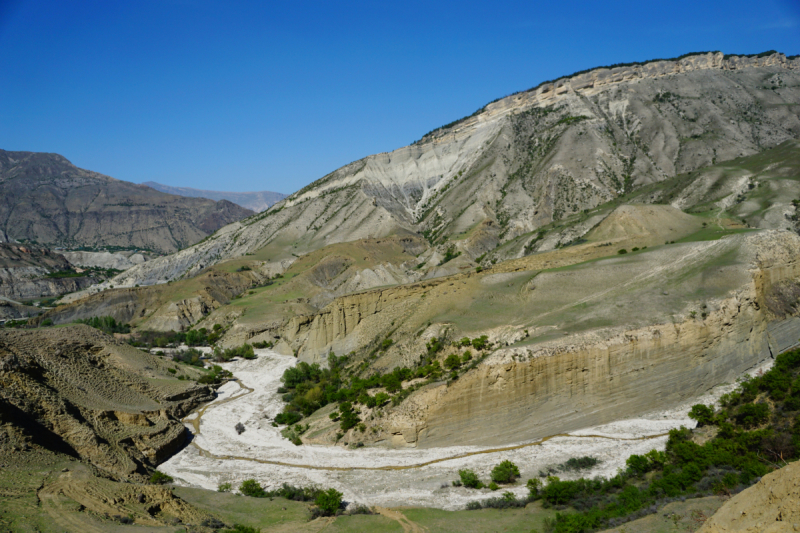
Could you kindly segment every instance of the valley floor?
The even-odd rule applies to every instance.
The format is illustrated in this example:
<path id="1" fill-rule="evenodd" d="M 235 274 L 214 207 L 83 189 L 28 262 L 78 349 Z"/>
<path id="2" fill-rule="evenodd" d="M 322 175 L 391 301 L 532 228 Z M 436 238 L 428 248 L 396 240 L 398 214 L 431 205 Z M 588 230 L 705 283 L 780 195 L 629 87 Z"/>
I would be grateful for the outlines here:
<path id="1" fill-rule="evenodd" d="M 378 506 L 422 506 L 451 510 L 462 509 L 469 501 L 486 499 L 498 495 L 486 489 L 476 490 L 451 486 L 460 469 L 471 468 L 486 482 L 492 468 L 505 459 L 519 465 L 522 482 L 507 489 L 519 496 L 528 494 L 523 481 L 536 476 L 546 466 L 559 464 L 572 457 L 593 456 L 603 461 L 590 472 L 583 472 L 572 477 L 614 476 L 630 454 L 643 454 L 652 449 L 664 449 L 669 429 L 683 426 L 694 427 L 695 422 L 686 416 L 693 403 L 711 403 L 736 384 L 718 386 L 703 397 L 669 409 L 537 441 L 511 443 L 501 448 L 456 446 L 422 449 L 392 449 L 377 447 L 349 448 L 341 446 L 296 446 L 280 435 L 280 428 L 272 427 L 272 420 L 284 407 L 277 390 L 284 370 L 296 363 L 296 358 L 267 350 L 256 350 L 257 360 L 237 360 L 224 365 L 240 382 L 229 382 L 219 389 L 219 398 L 184 420 L 195 435 L 190 445 L 158 468 L 175 478 L 177 484 L 214 490 L 222 483 L 230 482 L 236 489 L 244 479 L 255 478 L 267 489 L 274 489 L 285 483 L 300 486 L 316 485 L 335 488 L 343 493 L 345 501 Z M 240 435 L 235 428 L 238 422 L 246 427 Z M 767 369 L 771 362 L 754 371 Z"/>

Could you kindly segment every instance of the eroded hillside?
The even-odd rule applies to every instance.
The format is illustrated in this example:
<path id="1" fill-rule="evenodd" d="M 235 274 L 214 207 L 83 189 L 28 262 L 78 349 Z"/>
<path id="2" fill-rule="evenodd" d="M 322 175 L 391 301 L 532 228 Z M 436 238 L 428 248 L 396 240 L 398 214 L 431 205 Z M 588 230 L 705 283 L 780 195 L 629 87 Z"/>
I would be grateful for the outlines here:
<path id="1" fill-rule="evenodd" d="M 140 481 L 148 477 L 150 471 L 180 448 L 186 441 L 185 429 L 178 418 L 214 395 L 207 386 L 176 378 L 167 362 L 115 340 L 87 326 L 76 325 L 65 328 L 27 331 L 0 331 L 0 454 L 18 453 L 37 447 L 79 458 L 114 477 Z M 179 374 L 197 377 L 202 371 L 183 368 Z"/>
<path id="2" fill-rule="evenodd" d="M 118 286 L 158 283 L 192 273 L 217 262 L 266 248 L 274 260 L 284 260 L 331 244 L 416 231 L 440 246 L 454 245 L 474 258 L 520 235 L 529 234 L 524 246 L 532 246 L 538 228 L 593 208 L 643 186 L 719 162 L 753 154 L 797 136 L 800 130 L 796 103 L 800 97 L 799 60 L 776 53 L 760 57 L 724 57 L 720 52 L 612 69 L 597 69 L 499 100 L 474 115 L 425 137 L 418 143 L 389 153 L 370 156 L 341 168 L 286 198 L 265 212 L 219 231 L 206 241 L 163 260 L 133 268 L 115 281 Z"/>

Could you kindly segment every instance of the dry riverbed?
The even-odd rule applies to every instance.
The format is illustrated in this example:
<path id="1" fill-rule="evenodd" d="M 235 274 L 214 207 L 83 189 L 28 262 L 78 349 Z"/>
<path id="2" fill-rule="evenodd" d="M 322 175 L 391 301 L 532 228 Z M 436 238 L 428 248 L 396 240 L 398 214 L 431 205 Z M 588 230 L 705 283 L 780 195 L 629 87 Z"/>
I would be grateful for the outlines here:
<path id="1" fill-rule="evenodd" d="M 280 429 L 270 424 L 284 405 L 277 391 L 283 371 L 296 363 L 296 359 L 267 350 L 256 350 L 257 359 L 236 361 L 221 365 L 232 372 L 239 382 L 230 382 L 219 388 L 219 398 L 184 421 L 194 434 L 190 445 L 158 468 L 173 477 L 178 484 L 215 490 L 220 483 L 229 482 L 236 488 L 244 479 L 255 478 L 266 488 L 273 489 L 285 483 L 301 486 L 316 485 L 335 488 L 343 493 L 345 501 L 380 506 L 425 506 L 451 510 L 462 509 L 467 502 L 497 496 L 504 490 L 510 490 L 519 496 L 526 495 L 524 480 L 538 476 L 539 470 L 574 457 L 590 455 L 600 459 L 601 463 L 583 476 L 612 476 L 623 467 L 627 456 L 664 448 L 668 430 L 682 426 L 694 427 L 694 421 L 685 416 L 691 405 L 700 402 L 711 403 L 734 386 L 719 386 L 704 397 L 672 409 L 582 430 L 540 441 L 509 443 L 506 449 L 471 446 L 458 446 L 424 449 L 345 448 L 338 446 L 296 446 L 280 435 Z M 471 468 L 486 482 L 493 466 L 507 459 L 520 466 L 523 482 L 495 493 L 487 489 L 475 490 L 450 486 L 458 478 L 458 469 Z M 238 422 L 246 427 L 240 435 L 235 428 Z M 579 476 L 561 475 L 565 479 Z"/>

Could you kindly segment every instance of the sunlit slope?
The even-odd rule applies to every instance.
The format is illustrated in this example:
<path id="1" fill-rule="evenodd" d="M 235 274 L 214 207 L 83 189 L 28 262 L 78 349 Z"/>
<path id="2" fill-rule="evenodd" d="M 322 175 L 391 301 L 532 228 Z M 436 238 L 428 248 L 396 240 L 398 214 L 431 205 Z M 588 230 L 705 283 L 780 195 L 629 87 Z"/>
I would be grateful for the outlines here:
<path id="1" fill-rule="evenodd" d="M 800 135 L 800 77 L 797 60 L 774 54 L 759 58 L 723 58 L 722 54 L 700 54 L 674 61 L 664 61 L 613 69 L 599 69 L 493 102 L 473 116 L 442 129 L 412 145 L 387 153 L 372 155 L 342 167 L 293 194 L 266 211 L 220 230 L 206 241 L 163 259 L 138 266 L 115 279 L 116 286 L 144 285 L 191 275 L 210 265 L 272 246 L 271 260 L 288 259 L 336 243 L 416 232 L 443 250 L 452 245 L 474 258 L 501 244 L 592 209 L 645 186 L 716 163 L 756 153 Z M 480 229 L 481 239 L 467 238 Z"/>

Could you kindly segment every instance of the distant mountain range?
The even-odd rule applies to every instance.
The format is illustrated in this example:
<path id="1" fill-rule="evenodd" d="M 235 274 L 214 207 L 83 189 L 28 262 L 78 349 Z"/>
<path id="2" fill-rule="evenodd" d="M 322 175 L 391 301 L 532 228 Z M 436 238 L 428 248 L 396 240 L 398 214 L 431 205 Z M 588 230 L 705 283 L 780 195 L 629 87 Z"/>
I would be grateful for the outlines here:
<path id="1" fill-rule="evenodd" d="M 145 186 L 119 180 L 94 172 L 78 168 L 61 155 L 49 153 L 0 151 L 0 242 L 15 241 L 68 248 L 87 247 L 107 247 L 148 250 L 158 253 L 170 253 L 198 242 L 221 227 L 253 214 L 250 210 L 225 200 L 219 201 L 166 194 Z"/>
<path id="2" fill-rule="evenodd" d="M 175 187 L 151 181 L 142 183 L 156 190 L 170 194 L 188 197 L 194 197 L 207 198 L 215 201 L 226 200 L 248 209 L 258 212 L 264 211 L 287 196 L 280 193 L 268 191 L 242 192 L 231 192 L 204 190 L 184 187 Z"/>

